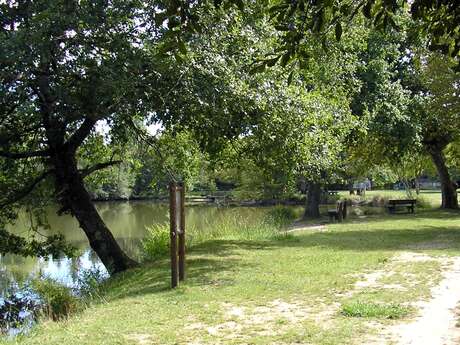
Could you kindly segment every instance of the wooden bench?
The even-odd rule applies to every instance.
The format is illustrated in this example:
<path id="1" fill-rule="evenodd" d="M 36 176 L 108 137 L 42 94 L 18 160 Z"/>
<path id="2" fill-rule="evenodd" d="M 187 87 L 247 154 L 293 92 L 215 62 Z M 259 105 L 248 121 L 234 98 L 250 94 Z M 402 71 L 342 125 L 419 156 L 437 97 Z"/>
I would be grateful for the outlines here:
<path id="1" fill-rule="evenodd" d="M 407 208 L 408 213 L 414 213 L 414 208 L 416 203 L 416 199 L 390 199 L 392 200 L 388 200 L 387 206 L 389 213 L 396 213 L 397 206 L 398 207 Z"/>
<path id="2" fill-rule="evenodd" d="M 336 204 L 336 208 L 334 209 L 330 209 L 329 208 L 328 213 L 330 220 L 331 221 L 338 220 L 336 221 L 340 222 L 347 217 L 347 204 L 346 200 L 341 200 L 343 201 L 338 201 Z"/>

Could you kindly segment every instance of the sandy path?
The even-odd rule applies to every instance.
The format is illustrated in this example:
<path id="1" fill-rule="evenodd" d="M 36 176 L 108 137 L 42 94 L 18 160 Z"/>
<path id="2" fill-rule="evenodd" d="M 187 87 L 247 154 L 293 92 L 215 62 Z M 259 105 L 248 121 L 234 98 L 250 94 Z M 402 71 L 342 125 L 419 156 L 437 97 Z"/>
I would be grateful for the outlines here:
<path id="1" fill-rule="evenodd" d="M 322 224 L 304 224 L 300 222 L 299 223 L 295 223 L 288 228 L 285 232 L 288 233 L 303 231 L 326 231 L 327 229 L 326 225 Z"/>
<path id="2" fill-rule="evenodd" d="M 392 342 L 401 345 L 449 345 L 460 344 L 460 328 L 456 327 L 457 321 L 459 317 L 456 310 L 460 302 L 460 257 L 457 257 L 452 260 L 452 264 L 447 270 L 443 272 L 443 279 L 440 284 L 432 289 L 432 298 L 428 302 L 419 302 L 420 310 L 420 316 L 409 323 L 392 326 L 388 331 L 391 335 Z"/>

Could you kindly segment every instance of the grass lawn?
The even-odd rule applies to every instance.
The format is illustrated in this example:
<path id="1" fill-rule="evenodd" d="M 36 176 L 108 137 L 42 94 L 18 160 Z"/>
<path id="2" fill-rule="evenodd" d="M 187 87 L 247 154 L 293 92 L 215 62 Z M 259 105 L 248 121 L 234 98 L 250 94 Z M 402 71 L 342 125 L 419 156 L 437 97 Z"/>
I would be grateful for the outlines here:
<path id="1" fill-rule="evenodd" d="M 106 286 L 103 301 L 96 303 L 64 322 L 43 322 L 29 335 L 12 341 L 28 344 L 360 344 L 377 332 L 379 328 L 414 316 L 416 311 L 410 302 L 428 298 L 430 288 L 439 282 L 442 263 L 438 260 L 417 260 L 393 259 L 404 253 L 427 254 L 434 257 L 460 255 L 460 213 L 437 210 L 422 210 L 415 214 L 375 215 L 364 218 L 352 217 L 343 223 L 329 225 L 326 231 L 315 230 L 295 232 L 275 240 L 244 241 L 214 240 L 197 246 L 188 254 L 188 280 L 176 290 L 169 289 L 169 268 L 166 260 L 150 264 L 111 279 Z"/>

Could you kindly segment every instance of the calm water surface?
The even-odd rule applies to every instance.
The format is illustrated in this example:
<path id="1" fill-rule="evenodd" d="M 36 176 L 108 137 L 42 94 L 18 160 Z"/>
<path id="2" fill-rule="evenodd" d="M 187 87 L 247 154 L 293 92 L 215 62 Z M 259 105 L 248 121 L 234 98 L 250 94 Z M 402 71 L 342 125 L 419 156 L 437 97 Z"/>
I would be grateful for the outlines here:
<path id="1" fill-rule="evenodd" d="M 69 242 L 78 249 L 79 256 L 73 259 L 65 258 L 50 258 L 46 259 L 26 258 L 14 255 L 0 256 L 0 297 L 4 294 L 5 290 L 16 282 L 23 282 L 38 276 L 49 276 L 70 286 L 74 284 L 79 272 L 83 269 L 91 269 L 98 268 L 104 272 L 105 269 L 89 246 L 88 242 L 83 232 L 78 226 L 76 220 L 69 216 L 57 216 L 55 210 L 49 209 L 48 216 L 51 230 L 40 230 L 46 234 L 62 233 Z M 105 202 L 96 204 L 98 210 L 120 245 L 130 256 L 137 259 L 141 259 L 141 242 L 147 233 L 147 227 L 154 224 L 168 222 L 168 205 L 143 201 L 141 202 Z M 186 225 L 198 227 L 211 224 L 226 217 L 247 217 L 252 218 L 261 216 L 267 212 L 268 208 L 240 207 L 234 208 L 218 207 L 204 205 L 186 207 Z M 22 215 L 17 222 L 10 230 L 17 234 L 26 235 L 28 222 L 26 215 Z"/>

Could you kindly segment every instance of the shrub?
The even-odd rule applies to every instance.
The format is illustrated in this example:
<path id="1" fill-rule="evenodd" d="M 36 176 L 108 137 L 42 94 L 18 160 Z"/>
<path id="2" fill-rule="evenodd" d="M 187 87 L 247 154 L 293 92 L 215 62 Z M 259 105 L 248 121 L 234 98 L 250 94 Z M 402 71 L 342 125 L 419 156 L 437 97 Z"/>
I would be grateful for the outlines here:
<path id="1" fill-rule="evenodd" d="M 170 234 L 169 223 L 164 223 L 162 224 L 155 224 L 149 227 L 147 235 L 142 242 L 142 245 L 145 257 L 152 260 L 157 259 L 163 257 L 167 254 L 169 250 Z"/>
<path id="2" fill-rule="evenodd" d="M 12 329 L 16 331 L 22 332 L 28 329 L 35 320 L 37 311 L 40 307 L 40 301 L 36 293 L 26 286 L 21 288 L 16 285 L 8 289 L 0 300 L 0 336 L 3 334 L 8 334 Z"/>
<path id="3" fill-rule="evenodd" d="M 429 200 L 421 196 L 417 196 L 416 201 L 417 199 L 416 205 L 418 208 L 427 209 L 432 208 L 432 206 L 433 206 Z"/>
<path id="4" fill-rule="evenodd" d="M 402 306 L 398 304 L 387 304 L 367 303 L 358 301 L 352 303 L 346 304 L 342 306 L 342 315 L 350 317 L 378 318 L 393 319 L 397 319 L 405 316 L 409 314 L 410 310 L 408 307 Z"/>
<path id="5" fill-rule="evenodd" d="M 93 299 L 97 297 L 101 297 L 101 285 L 108 277 L 107 272 L 97 267 L 93 268 L 79 271 L 77 279 L 77 292 L 79 296 L 88 299 Z"/>
<path id="6" fill-rule="evenodd" d="M 60 320 L 67 317 L 78 310 L 79 306 L 79 299 L 72 293 L 72 289 L 50 278 L 40 278 L 32 281 L 32 287 L 38 294 L 43 304 L 42 312 L 47 317 L 55 321 Z"/>

